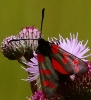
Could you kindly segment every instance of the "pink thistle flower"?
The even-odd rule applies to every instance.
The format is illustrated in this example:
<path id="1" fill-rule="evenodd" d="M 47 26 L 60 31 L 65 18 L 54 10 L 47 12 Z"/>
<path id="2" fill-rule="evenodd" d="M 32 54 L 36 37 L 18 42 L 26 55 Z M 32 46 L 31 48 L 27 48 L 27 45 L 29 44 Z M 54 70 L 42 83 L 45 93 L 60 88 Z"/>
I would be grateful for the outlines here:
<path id="1" fill-rule="evenodd" d="M 27 27 L 23 29 L 22 30 L 20 33 L 19 31 L 19 35 L 15 36 L 6 37 L 3 41 L 2 44 L 1 49 L 2 47 L 2 51 L 4 55 L 4 56 L 11 60 L 15 60 L 21 58 L 23 55 L 27 61 L 31 60 L 29 59 L 33 57 L 33 51 L 37 48 L 38 44 L 38 40 L 20 40 L 21 39 L 38 39 L 40 37 L 40 33 L 36 28 L 32 27 Z M 13 41 L 15 40 L 19 40 L 20 41 Z"/>
<path id="2" fill-rule="evenodd" d="M 44 100 L 45 98 L 45 96 L 41 90 L 37 91 L 36 91 L 32 97 L 31 95 L 31 99 L 34 100 Z"/>
<path id="3" fill-rule="evenodd" d="M 9 36 L 11 37 L 6 37 L 3 41 L 1 46 L 2 50 L 2 54 L 3 53 L 5 57 L 11 60 L 15 60 L 23 55 L 24 51 L 23 46 L 22 47 L 21 43 L 17 42 L 13 41 L 15 42 L 10 42 L 11 40 L 16 39 L 18 38 L 14 36 Z"/>
<path id="4" fill-rule="evenodd" d="M 31 96 L 27 99 L 30 100 L 64 100 L 64 98 L 60 95 L 59 94 L 53 95 L 54 96 L 49 99 L 45 97 L 44 93 L 40 90 L 39 90 L 35 92 L 34 95 Z"/>
<path id="5" fill-rule="evenodd" d="M 27 27 L 23 29 L 22 29 L 21 33 L 20 31 L 18 36 L 19 38 L 20 39 L 39 39 L 40 37 L 40 31 L 37 31 L 39 30 L 33 27 Z M 31 46 L 32 50 L 35 50 L 38 45 L 38 40 L 24 40 L 24 43 L 26 48 L 30 48 Z"/>
<path id="6" fill-rule="evenodd" d="M 34 53 L 34 57 L 30 59 L 30 62 L 25 63 L 27 62 L 22 62 L 28 66 L 27 68 L 23 68 L 23 67 L 21 68 L 25 69 L 25 72 L 26 70 L 29 74 L 28 79 L 23 79 L 23 80 L 31 82 L 37 79 L 38 79 L 38 83 L 39 81 L 39 74 L 40 76 L 38 65 L 37 55 L 34 51 L 33 55 Z"/>
<path id="7" fill-rule="evenodd" d="M 78 41 L 78 32 L 76 36 L 73 34 L 73 36 L 70 32 L 70 39 L 66 38 L 65 40 L 59 33 L 59 39 L 55 38 L 52 38 L 52 41 L 60 47 L 67 51 L 68 52 L 72 54 L 85 61 L 89 61 L 85 58 L 89 58 L 87 57 L 91 56 L 91 54 L 89 54 L 85 56 L 84 55 L 90 50 L 88 46 L 87 48 L 86 46 L 88 42 L 88 39 L 84 45 L 83 44 L 83 39 L 82 41 Z M 49 39 L 49 41 L 50 41 L 50 40 Z M 55 42 L 55 40 L 56 40 L 56 41 Z"/>

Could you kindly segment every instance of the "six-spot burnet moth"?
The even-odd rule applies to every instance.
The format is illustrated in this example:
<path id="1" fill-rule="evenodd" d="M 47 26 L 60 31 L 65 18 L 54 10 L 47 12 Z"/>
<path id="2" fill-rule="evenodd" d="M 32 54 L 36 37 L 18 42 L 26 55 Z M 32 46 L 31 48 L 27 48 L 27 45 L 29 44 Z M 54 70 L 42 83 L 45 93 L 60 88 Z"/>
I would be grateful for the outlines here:
<path id="1" fill-rule="evenodd" d="M 57 45 L 53 43 L 51 43 L 45 40 L 41 37 L 42 35 L 42 27 L 44 16 L 44 10 L 46 9 L 43 9 L 42 12 L 41 29 L 41 34 L 39 39 L 37 39 L 38 41 L 38 46 L 36 50 L 37 56 L 38 56 L 38 60 L 40 75 L 40 79 L 42 87 L 42 89 L 46 97 L 49 98 L 56 92 L 60 81 L 60 77 L 65 75 L 69 77 L 70 75 L 81 74 L 86 73 L 88 71 L 88 67 L 86 63 L 79 58 L 68 52 L 64 50 Z M 35 39 L 19 39 L 13 40 L 15 39 L 11 40 L 10 41 L 10 42 L 14 41 L 27 40 L 37 40 Z"/>

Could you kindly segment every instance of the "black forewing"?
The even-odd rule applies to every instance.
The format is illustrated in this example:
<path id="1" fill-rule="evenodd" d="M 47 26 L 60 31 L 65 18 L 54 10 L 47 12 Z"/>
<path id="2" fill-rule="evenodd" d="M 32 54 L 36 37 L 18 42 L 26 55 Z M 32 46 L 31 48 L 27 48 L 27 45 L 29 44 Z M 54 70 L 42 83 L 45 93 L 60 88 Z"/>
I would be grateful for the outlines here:
<path id="1" fill-rule="evenodd" d="M 88 66 L 84 61 L 70 53 L 69 53 L 63 49 L 58 47 L 59 48 L 55 48 L 53 45 L 52 48 L 52 49 L 56 49 L 54 50 L 58 49 L 58 52 L 56 53 L 52 52 L 51 56 L 57 61 L 58 61 L 59 64 L 70 74 L 82 74 L 88 71 Z"/>
<path id="2" fill-rule="evenodd" d="M 42 89 L 43 91 L 47 98 L 48 97 L 49 98 L 50 97 L 55 93 L 58 86 L 59 79 L 55 71 L 52 66 L 50 58 L 48 56 L 44 56 L 44 62 L 39 62 L 40 78 L 42 87 Z M 51 88 L 50 85 L 52 84 L 50 84 L 47 86 L 46 87 L 43 83 L 44 81 L 48 81 L 54 85 L 56 87 Z M 41 73 L 41 69 L 45 70 L 49 70 L 52 72 L 49 74 Z"/>

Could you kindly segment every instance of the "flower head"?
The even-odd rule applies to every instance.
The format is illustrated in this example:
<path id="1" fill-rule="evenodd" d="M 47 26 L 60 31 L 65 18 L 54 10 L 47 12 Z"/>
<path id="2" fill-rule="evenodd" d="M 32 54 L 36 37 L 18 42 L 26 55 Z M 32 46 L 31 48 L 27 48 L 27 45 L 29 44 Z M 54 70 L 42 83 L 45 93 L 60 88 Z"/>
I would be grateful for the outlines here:
<path id="1" fill-rule="evenodd" d="M 37 90 L 31 98 L 33 100 L 44 100 L 45 98 L 45 96 L 41 90 L 38 91 Z"/>
<path id="2" fill-rule="evenodd" d="M 15 60 L 21 58 L 23 55 L 27 61 L 31 60 L 29 59 L 33 57 L 33 52 L 36 47 L 37 49 L 38 44 L 38 40 L 37 40 L 40 36 L 40 33 L 36 28 L 32 27 L 27 27 L 23 29 L 21 30 L 23 31 L 19 32 L 20 33 L 16 36 L 13 36 L 7 37 L 3 40 L 1 48 L 2 48 L 2 51 L 5 56 L 6 57 L 11 60 Z M 20 40 L 22 39 L 28 39 L 26 40 Z M 36 39 L 36 40 L 32 40 L 35 39 Z"/>
<path id="3" fill-rule="evenodd" d="M 35 39 L 39 39 L 40 37 L 40 31 L 37 31 L 39 30 L 33 27 L 27 27 L 23 29 L 21 30 L 23 31 L 19 32 L 18 38 L 21 39 L 31 39 L 29 40 L 24 40 L 24 43 L 26 48 L 30 48 L 31 46 L 32 50 L 35 50 L 38 45 L 38 40 L 32 40 Z"/>
<path id="4" fill-rule="evenodd" d="M 34 57 L 30 59 L 30 61 L 26 63 L 27 62 L 22 62 L 28 66 L 27 68 L 22 68 L 25 69 L 29 74 L 28 79 L 22 79 L 26 81 L 26 80 L 30 82 L 34 81 L 34 80 L 38 79 L 38 83 L 39 81 L 39 74 L 40 76 L 38 65 L 37 55 L 34 51 L 33 55 L 34 53 Z"/>
<path id="5" fill-rule="evenodd" d="M 64 100 L 64 98 L 59 94 L 52 95 L 54 96 L 50 98 L 49 99 L 45 97 L 44 93 L 40 90 L 39 90 L 35 92 L 34 95 L 31 96 L 27 99 L 30 100 Z"/>
<path id="6" fill-rule="evenodd" d="M 83 60 L 85 61 L 89 61 L 85 59 L 88 58 L 90 55 L 91 57 L 91 54 L 89 54 L 85 56 L 85 55 L 90 49 L 87 47 L 86 46 L 88 42 L 88 39 L 84 45 L 83 43 L 83 39 L 82 41 L 78 41 L 78 32 L 76 36 L 73 34 L 73 36 L 70 32 L 70 39 L 66 38 L 65 40 L 59 33 L 59 39 L 55 38 L 52 38 L 52 41 L 60 47 L 67 51 L 68 52 Z M 56 41 L 55 42 L 55 40 L 56 40 Z"/>
<path id="7" fill-rule="evenodd" d="M 6 57 L 11 60 L 14 60 L 21 56 L 24 52 L 23 45 L 22 47 L 21 43 L 13 41 L 14 42 L 10 42 L 11 40 L 16 39 L 18 38 L 14 36 L 9 36 L 11 37 L 7 37 L 3 40 L 1 48 L 2 48 L 2 52 L 4 55 Z"/>

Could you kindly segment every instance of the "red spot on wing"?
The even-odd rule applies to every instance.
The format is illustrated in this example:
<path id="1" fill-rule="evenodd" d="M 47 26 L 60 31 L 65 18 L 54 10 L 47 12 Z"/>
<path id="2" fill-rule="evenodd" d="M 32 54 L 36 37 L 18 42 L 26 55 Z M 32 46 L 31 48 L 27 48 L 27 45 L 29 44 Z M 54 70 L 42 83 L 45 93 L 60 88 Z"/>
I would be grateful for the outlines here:
<path id="1" fill-rule="evenodd" d="M 50 81 L 47 80 L 43 81 L 43 85 L 46 86 L 50 85 L 49 84 L 49 82 Z"/>
<path id="2" fill-rule="evenodd" d="M 66 58 L 63 58 L 62 60 L 65 65 L 68 61 Z"/>
<path id="3" fill-rule="evenodd" d="M 79 72 L 79 70 L 80 70 L 78 66 L 77 66 L 79 62 L 78 59 L 74 59 L 73 62 L 74 66 L 75 64 L 74 69 L 75 73 Z"/>
<path id="4" fill-rule="evenodd" d="M 55 85 L 51 83 L 50 83 L 49 87 L 51 88 L 55 88 Z"/>
<path id="5" fill-rule="evenodd" d="M 59 47 L 53 43 L 51 47 L 51 49 L 54 54 L 58 53 L 59 49 Z"/>
<path id="6" fill-rule="evenodd" d="M 40 69 L 40 71 L 42 74 L 46 74 L 47 75 L 51 74 L 51 71 L 49 70 Z"/>
<path id="7" fill-rule="evenodd" d="M 63 53 L 64 58 L 62 60 L 65 65 L 68 61 L 67 57 L 68 55 L 68 53 Z"/>
<path id="8" fill-rule="evenodd" d="M 74 65 L 76 65 L 80 62 L 76 59 L 73 60 Z"/>
<path id="9" fill-rule="evenodd" d="M 62 74 L 69 74 L 58 62 L 54 59 L 52 57 L 52 64 L 55 70 L 56 70 Z"/>
<path id="10" fill-rule="evenodd" d="M 63 52 L 63 56 L 67 57 L 69 54 L 65 52 L 64 54 Z"/>
<path id="11" fill-rule="evenodd" d="M 44 82 L 43 80 L 43 85 L 46 86 L 51 87 L 49 88 L 54 88 L 56 86 L 50 82 L 51 81 L 46 80 Z"/>
<path id="12" fill-rule="evenodd" d="M 38 54 L 38 62 L 44 62 L 45 60 L 44 56 L 42 54 Z"/>
<path id="13" fill-rule="evenodd" d="M 79 72 L 79 67 L 77 66 L 75 66 L 75 71 L 76 73 Z"/>

